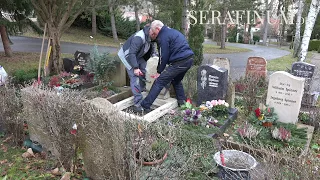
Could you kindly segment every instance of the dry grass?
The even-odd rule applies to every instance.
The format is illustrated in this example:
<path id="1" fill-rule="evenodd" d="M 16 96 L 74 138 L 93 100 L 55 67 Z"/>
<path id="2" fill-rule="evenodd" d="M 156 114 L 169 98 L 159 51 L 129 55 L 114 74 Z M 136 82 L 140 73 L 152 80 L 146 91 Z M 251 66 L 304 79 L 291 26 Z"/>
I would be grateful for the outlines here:
<path id="1" fill-rule="evenodd" d="M 230 46 L 226 46 L 226 48 L 224 49 L 220 49 L 220 46 L 218 46 L 210 44 L 203 44 L 204 50 L 203 48 L 203 53 L 206 54 L 226 54 L 233 53 L 248 52 L 252 50 L 249 49 L 236 47 Z"/>
<path id="2" fill-rule="evenodd" d="M 20 52 L 13 52 L 13 57 L 6 57 L 4 53 L 5 52 L 0 52 L 0 65 L 1 65 L 5 68 L 6 72 L 10 75 L 12 75 L 13 72 L 17 70 L 25 70 L 25 71 L 38 68 L 39 62 L 40 53 Z M 62 54 L 61 56 L 62 58 L 67 57 L 73 57 L 73 55 L 71 54 Z M 45 55 L 43 55 L 42 64 L 41 66 L 42 68 L 45 60 Z"/>
<path id="3" fill-rule="evenodd" d="M 119 46 L 119 42 L 114 42 L 114 41 L 112 37 L 108 37 L 99 33 L 91 38 L 90 39 L 91 34 L 91 30 L 90 29 L 86 29 L 75 27 L 70 27 L 62 36 L 60 41 L 77 43 L 86 44 L 90 44 L 94 45 L 94 44 L 103 46 L 116 47 L 118 48 Z M 29 30 L 22 35 L 24 36 L 31 37 L 42 38 L 42 35 L 38 35 L 38 34 Z M 124 40 L 120 39 L 119 40 L 120 42 L 124 42 Z"/>

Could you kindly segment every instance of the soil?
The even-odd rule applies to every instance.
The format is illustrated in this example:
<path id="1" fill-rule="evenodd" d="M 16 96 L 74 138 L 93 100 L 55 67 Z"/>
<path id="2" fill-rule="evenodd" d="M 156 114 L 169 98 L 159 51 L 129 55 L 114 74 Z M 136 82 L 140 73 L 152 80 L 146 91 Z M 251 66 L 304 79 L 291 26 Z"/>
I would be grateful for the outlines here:
<path id="1" fill-rule="evenodd" d="M 143 116 L 146 114 L 142 112 L 135 112 L 134 110 L 134 106 L 131 106 L 127 108 L 122 111 L 127 112 L 129 112 L 127 113 L 134 114 L 139 116 Z M 156 106 L 152 106 L 150 107 L 151 111 L 155 110 L 157 107 Z"/>
<path id="2" fill-rule="evenodd" d="M 232 158 L 225 162 L 226 166 L 226 167 L 236 169 L 248 169 L 252 166 L 251 165 L 243 161 L 245 160 L 242 158 Z"/>

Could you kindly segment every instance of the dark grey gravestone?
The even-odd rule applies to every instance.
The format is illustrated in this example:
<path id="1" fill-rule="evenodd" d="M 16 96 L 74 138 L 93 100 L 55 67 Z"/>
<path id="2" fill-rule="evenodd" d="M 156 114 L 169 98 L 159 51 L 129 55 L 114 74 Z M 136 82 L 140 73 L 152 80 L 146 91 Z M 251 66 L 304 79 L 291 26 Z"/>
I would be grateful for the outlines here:
<path id="1" fill-rule="evenodd" d="M 217 100 L 222 99 L 220 100 L 225 100 L 227 94 L 228 86 L 228 70 L 224 68 L 213 65 L 209 66 L 210 65 L 203 65 L 199 67 L 197 77 L 197 97 L 198 95 L 197 104 L 199 105 L 206 101 Z"/>
<path id="2" fill-rule="evenodd" d="M 90 59 L 90 53 L 82 52 L 80 51 L 76 51 L 74 55 L 75 61 L 75 65 L 83 66 L 87 65 L 86 64 Z"/>
<path id="3" fill-rule="evenodd" d="M 315 65 L 310 64 L 303 62 L 296 62 L 292 64 L 292 67 L 291 71 L 293 75 L 298 77 L 302 77 L 306 79 L 305 82 L 305 92 L 308 92 L 310 90 L 310 86 L 315 69 Z"/>
<path id="4" fill-rule="evenodd" d="M 71 73 L 72 72 L 74 68 L 75 62 L 73 59 L 69 58 L 63 58 L 63 63 L 64 71 L 69 72 L 67 73 Z"/>

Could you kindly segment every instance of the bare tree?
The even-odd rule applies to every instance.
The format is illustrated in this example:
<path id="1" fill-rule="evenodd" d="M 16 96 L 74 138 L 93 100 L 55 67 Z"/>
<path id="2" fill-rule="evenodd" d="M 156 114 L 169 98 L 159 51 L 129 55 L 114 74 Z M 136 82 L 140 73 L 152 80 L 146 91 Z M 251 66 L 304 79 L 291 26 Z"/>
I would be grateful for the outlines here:
<path id="1" fill-rule="evenodd" d="M 312 0 L 309 11 L 307 19 L 305 25 L 305 29 L 301 45 L 301 50 L 299 58 L 299 61 L 304 61 L 306 57 L 309 45 L 309 43 L 313 29 L 316 19 L 320 9 L 320 1 L 318 0 Z"/>
<path id="2" fill-rule="evenodd" d="M 110 16 L 110 20 L 112 28 L 112 32 L 114 41 L 116 42 L 120 41 L 118 39 L 115 20 L 114 8 L 114 4 L 115 4 L 114 0 L 108 0 L 109 12 Z"/>
<path id="3" fill-rule="evenodd" d="M 298 57 L 299 49 L 301 41 L 301 36 L 300 38 L 301 34 L 300 30 L 301 28 L 301 21 L 303 9 L 304 4 L 304 0 L 298 0 L 298 11 L 296 15 L 297 16 L 296 23 L 296 29 L 294 43 L 293 45 L 294 47 L 293 57 Z"/>
<path id="4" fill-rule="evenodd" d="M 269 16 L 269 12 L 268 12 L 271 8 L 272 10 L 274 0 L 271 0 L 270 4 L 269 2 L 268 4 L 268 0 L 265 0 L 265 13 L 263 25 L 264 25 L 263 41 L 263 45 L 266 45 L 267 44 L 268 30 L 269 26 L 268 19 L 271 18 L 267 16 Z"/>
<path id="5" fill-rule="evenodd" d="M 42 22 L 47 23 L 48 27 L 48 34 L 52 41 L 52 55 L 49 61 L 49 72 L 47 73 L 54 72 L 59 73 L 61 68 L 60 59 L 61 46 L 60 45 L 60 39 L 62 35 L 72 24 L 79 14 L 83 12 L 88 5 L 89 7 L 90 1 L 80 0 L 49 0 L 51 1 L 43 0 L 30 0 L 38 17 Z"/>
<path id="6" fill-rule="evenodd" d="M 92 35 L 96 35 L 97 31 L 97 27 L 96 16 L 96 7 L 95 7 L 96 5 L 95 0 L 93 0 L 91 1 L 92 5 Z"/>
<path id="7" fill-rule="evenodd" d="M 0 25 L 0 32 L 3 45 L 5 53 L 6 56 L 8 57 L 12 57 L 12 50 L 10 46 L 10 42 L 8 37 L 7 34 L 5 25 Z"/>
<path id="8" fill-rule="evenodd" d="M 138 1 L 137 0 L 134 4 L 135 19 L 136 21 L 136 30 L 139 31 L 140 30 L 140 26 L 139 11 L 139 5 L 140 5 Z"/>

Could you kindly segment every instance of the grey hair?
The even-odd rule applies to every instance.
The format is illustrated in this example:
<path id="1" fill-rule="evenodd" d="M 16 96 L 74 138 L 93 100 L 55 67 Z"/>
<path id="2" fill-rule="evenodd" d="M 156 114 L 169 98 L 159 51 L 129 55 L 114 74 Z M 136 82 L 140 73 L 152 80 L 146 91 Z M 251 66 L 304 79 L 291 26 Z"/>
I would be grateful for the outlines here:
<path id="1" fill-rule="evenodd" d="M 150 28 L 153 29 L 157 28 L 157 27 L 161 29 L 164 25 L 160 20 L 154 20 L 151 24 Z"/>

